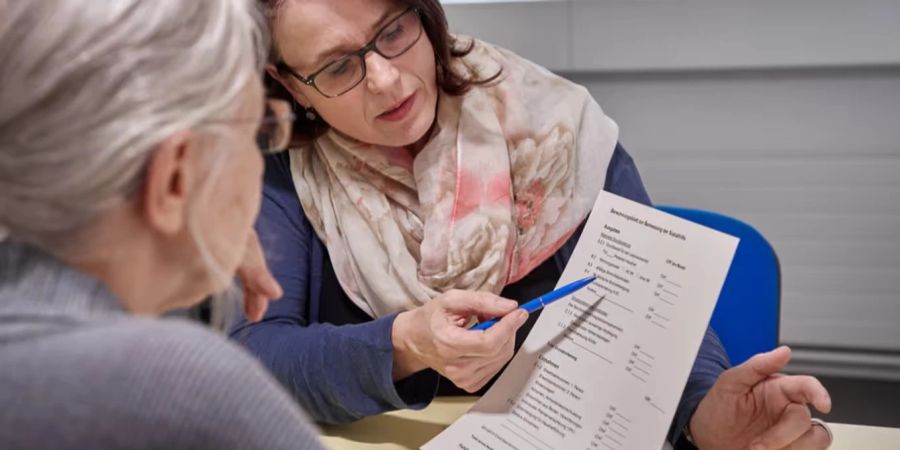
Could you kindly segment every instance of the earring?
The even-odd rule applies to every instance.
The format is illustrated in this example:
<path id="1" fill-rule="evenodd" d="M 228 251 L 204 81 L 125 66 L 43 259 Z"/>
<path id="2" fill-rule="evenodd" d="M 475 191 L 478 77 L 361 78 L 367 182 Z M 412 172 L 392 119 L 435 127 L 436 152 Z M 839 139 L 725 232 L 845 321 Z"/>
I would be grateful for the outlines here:
<path id="1" fill-rule="evenodd" d="M 315 110 L 311 108 L 307 108 L 305 114 L 306 119 L 310 121 L 315 121 L 317 117 Z"/>

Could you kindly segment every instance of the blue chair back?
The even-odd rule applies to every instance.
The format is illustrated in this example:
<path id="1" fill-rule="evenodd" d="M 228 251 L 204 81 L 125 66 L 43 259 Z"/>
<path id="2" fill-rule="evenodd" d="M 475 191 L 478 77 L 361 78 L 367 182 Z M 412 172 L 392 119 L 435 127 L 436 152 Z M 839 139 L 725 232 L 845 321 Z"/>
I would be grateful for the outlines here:
<path id="1" fill-rule="evenodd" d="M 764 236 L 751 226 L 737 219 L 713 212 L 672 206 L 657 206 L 660 210 L 739 238 L 739 244 L 711 320 L 711 325 L 719 336 L 733 365 L 740 364 L 754 354 L 774 349 L 778 344 L 780 313 L 780 267 L 776 253 Z"/>

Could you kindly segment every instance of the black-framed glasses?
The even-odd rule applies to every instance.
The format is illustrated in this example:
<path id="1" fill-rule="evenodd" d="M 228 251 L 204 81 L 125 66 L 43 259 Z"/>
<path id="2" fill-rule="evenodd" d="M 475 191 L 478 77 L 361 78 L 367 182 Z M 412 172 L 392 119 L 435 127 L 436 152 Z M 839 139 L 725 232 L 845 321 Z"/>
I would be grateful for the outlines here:
<path id="1" fill-rule="evenodd" d="M 420 39 L 422 32 L 422 26 L 417 7 L 411 7 L 393 19 L 378 32 L 373 39 L 362 48 L 357 51 L 329 63 L 308 77 L 304 77 L 282 62 L 277 64 L 279 69 L 285 71 L 303 83 L 314 88 L 325 97 L 332 98 L 337 97 L 355 88 L 360 82 L 366 78 L 366 70 L 365 57 L 371 50 L 387 59 L 394 59 L 407 51 Z"/>
<path id="2" fill-rule="evenodd" d="M 256 142 L 258 147 L 263 154 L 277 153 L 287 149 L 291 142 L 295 117 L 291 103 L 283 99 L 271 97 L 266 97 L 264 104 L 264 114 L 259 120 L 259 125 L 256 136 Z M 200 123 L 207 125 L 216 125 L 254 122 L 258 119 L 235 117 L 231 118 L 214 118 Z"/>
<path id="3" fill-rule="evenodd" d="M 295 116 L 293 113 L 291 104 L 286 100 L 274 98 L 267 98 L 265 104 L 265 111 L 260 123 L 256 139 L 259 147 L 263 154 L 268 154 L 277 153 L 287 149 L 290 143 Z"/>

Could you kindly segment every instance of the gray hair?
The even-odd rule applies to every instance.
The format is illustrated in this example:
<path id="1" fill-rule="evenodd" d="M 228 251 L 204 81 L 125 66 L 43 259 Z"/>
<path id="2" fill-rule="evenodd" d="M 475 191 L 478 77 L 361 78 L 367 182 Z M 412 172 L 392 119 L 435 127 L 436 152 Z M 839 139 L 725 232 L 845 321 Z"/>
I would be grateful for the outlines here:
<path id="1" fill-rule="evenodd" d="M 0 240 L 5 231 L 11 238 L 51 248 L 93 220 L 107 208 L 129 198 L 138 190 L 150 153 L 158 143 L 175 132 L 196 127 L 229 113 L 247 82 L 261 70 L 268 44 L 263 22 L 254 0 L 0 0 L 0 201 Z"/>

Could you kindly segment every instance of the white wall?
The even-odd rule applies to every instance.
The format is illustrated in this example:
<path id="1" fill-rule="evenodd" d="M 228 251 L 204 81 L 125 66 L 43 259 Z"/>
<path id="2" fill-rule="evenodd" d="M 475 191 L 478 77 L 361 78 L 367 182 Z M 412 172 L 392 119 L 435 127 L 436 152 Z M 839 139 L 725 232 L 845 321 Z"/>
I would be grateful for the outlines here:
<path id="1" fill-rule="evenodd" d="M 623 144 L 635 156 L 654 201 L 716 210 L 745 219 L 771 239 L 781 259 L 783 272 L 782 341 L 809 348 L 798 360 L 824 371 L 896 377 L 900 375 L 900 0 L 797 0 L 740 2 L 732 0 L 597 0 L 464 5 L 445 5 L 453 29 L 504 45 L 588 87 L 608 113 L 621 124 Z"/>

